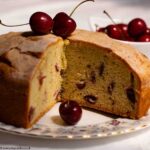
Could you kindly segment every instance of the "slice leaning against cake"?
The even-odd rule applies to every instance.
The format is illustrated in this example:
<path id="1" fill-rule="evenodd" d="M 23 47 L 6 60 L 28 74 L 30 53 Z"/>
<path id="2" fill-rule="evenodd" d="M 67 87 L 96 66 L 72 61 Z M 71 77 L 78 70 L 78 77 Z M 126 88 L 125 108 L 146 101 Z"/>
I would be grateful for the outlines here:
<path id="1" fill-rule="evenodd" d="M 12 32 L 0 36 L 0 121 L 20 127 L 29 128 L 51 108 L 56 102 L 56 97 L 60 91 L 62 79 L 60 74 L 61 70 L 65 68 L 65 62 L 63 50 L 64 44 L 62 39 L 51 34 L 47 35 L 39 36 L 32 35 L 31 33 L 20 33 Z"/>
<path id="2" fill-rule="evenodd" d="M 136 119 L 141 117 L 146 114 L 149 108 L 150 104 L 150 60 L 134 48 L 128 45 L 117 42 L 111 39 L 106 35 L 102 33 L 92 32 L 81 30 L 77 30 L 68 39 L 70 43 L 65 49 L 65 53 L 67 61 L 67 68 L 63 75 L 63 86 L 62 100 L 75 100 L 83 106 L 95 109 L 125 117 L 132 118 Z"/>

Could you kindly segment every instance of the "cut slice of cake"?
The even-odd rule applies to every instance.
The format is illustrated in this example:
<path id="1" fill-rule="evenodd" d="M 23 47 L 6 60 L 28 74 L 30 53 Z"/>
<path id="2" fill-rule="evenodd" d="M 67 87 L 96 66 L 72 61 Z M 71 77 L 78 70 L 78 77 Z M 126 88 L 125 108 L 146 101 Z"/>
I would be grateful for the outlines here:
<path id="1" fill-rule="evenodd" d="M 70 43 L 67 47 L 66 45 L 65 53 L 67 61 L 67 68 L 63 75 L 63 85 L 62 100 L 73 100 L 77 101 L 80 105 L 91 108 L 114 114 L 125 117 L 134 118 L 139 118 L 145 115 L 150 105 L 150 61 L 143 55 L 135 49 L 128 45 L 117 42 L 111 39 L 103 33 L 98 33 L 80 30 L 76 30 L 68 39 Z"/>
<path id="2" fill-rule="evenodd" d="M 30 33 L 18 33 L 12 32 L 7 34 L 0 36 L 0 121 L 20 127 L 26 128 L 30 127 L 53 106 L 56 102 L 56 98 L 60 90 L 62 80 L 61 75 L 61 70 L 65 68 L 65 59 L 63 50 L 64 44 L 63 40 L 59 37 L 49 34 L 50 35 L 38 36 L 33 35 Z"/>

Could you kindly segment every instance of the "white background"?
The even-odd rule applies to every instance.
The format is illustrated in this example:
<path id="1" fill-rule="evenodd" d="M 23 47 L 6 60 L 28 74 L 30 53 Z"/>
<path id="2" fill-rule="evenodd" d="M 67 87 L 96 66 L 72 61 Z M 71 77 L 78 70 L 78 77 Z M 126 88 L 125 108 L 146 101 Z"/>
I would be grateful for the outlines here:
<path id="1" fill-rule="evenodd" d="M 13 147 L 9 149 L 17 149 L 17 146 L 24 146 L 30 146 L 30 150 L 46 150 L 50 149 L 55 150 L 53 149 L 64 150 L 72 150 L 70 149 L 77 150 L 117 150 L 150 150 L 150 128 L 135 133 L 119 136 L 100 139 L 84 140 L 52 140 L 38 139 L 26 137 L 12 135 L 5 133 L 0 132 L 0 149 L 5 149 L 11 147 Z M 101 12 L 105 9 L 115 18 L 129 18 L 129 20 L 134 17 L 140 17 L 144 18 L 148 22 L 150 22 L 150 1 L 148 0 L 96 0 L 95 3 L 90 2 L 81 6 L 73 16 L 77 23 L 79 28 L 90 29 L 89 20 L 89 16 L 95 16 L 104 17 L 104 14 Z M 79 0 L 48 0 L 0 0 L 0 19 L 9 24 L 24 23 L 28 22 L 30 16 L 33 12 L 38 11 L 44 11 L 48 13 L 53 17 L 56 13 L 60 11 L 64 11 L 68 13 L 72 10 L 73 6 L 79 2 Z M 21 27 L 12 29 L 0 26 L 0 33 L 3 33 L 14 30 L 30 30 L 29 26 L 25 27 Z"/>

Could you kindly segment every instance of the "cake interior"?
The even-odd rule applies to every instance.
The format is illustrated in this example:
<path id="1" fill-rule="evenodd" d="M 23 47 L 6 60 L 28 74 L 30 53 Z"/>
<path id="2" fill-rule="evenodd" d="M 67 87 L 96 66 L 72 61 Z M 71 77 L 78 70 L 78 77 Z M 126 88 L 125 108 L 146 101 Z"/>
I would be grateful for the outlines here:
<path id="1" fill-rule="evenodd" d="M 60 91 L 61 87 L 62 78 L 60 74 L 61 74 L 61 70 L 65 68 L 65 62 L 63 48 L 63 41 L 61 41 L 56 44 L 54 44 L 47 48 L 47 49 L 42 58 L 40 63 L 35 70 L 35 71 L 31 80 L 29 98 L 29 108 L 28 113 L 29 113 L 28 117 L 30 124 L 32 124 L 37 121 L 38 117 L 39 118 L 53 106 L 56 102 L 56 98 Z"/>
<path id="2" fill-rule="evenodd" d="M 106 112 L 110 112 L 117 115 L 121 115 L 127 117 L 130 115 L 133 119 L 135 116 L 138 98 L 139 97 L 137 93 L 140 84 L 135 73 L 131 71 L 126 63 L 122 60 L 118 58 L 109 50 L 88 44 L 76 43 L 74 42 L 67 46 L 65 50 L 66 57 L 67 61 L 67 68 L 63 75 L 63 83 L 62 88 L 63 86 L 62 100 L 74 100 L 81 104 L 80 105 L 92 108 L 97 108 L 101 110 Z"/>

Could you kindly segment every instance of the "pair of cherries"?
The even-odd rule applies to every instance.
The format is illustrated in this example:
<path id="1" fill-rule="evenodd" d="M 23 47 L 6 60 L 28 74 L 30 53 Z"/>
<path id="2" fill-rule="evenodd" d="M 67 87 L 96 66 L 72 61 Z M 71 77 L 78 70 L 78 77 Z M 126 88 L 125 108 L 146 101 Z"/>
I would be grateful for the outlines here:
<path id="1" fill-rule="evenodd" d="M 71 34 L 76 28 L 76 22 L 69 16 L 66 13 L 62 12 L 58 13 L 53 19 L 47 14 L 43 12 L 35 12 L 30 18 L 29 23 L 31 28 L 34 33 L 41 35 L 50 33 L 52 30 L 54 34 L 62 37 L 65 38 Z"/>
<path id="2" fill-rule="evenodd" d="M 32 14 L 29 20 L 29 23 L 17 25 L 8 25 L 4 24 L 0 19 L 0 24 L 7 27 L 15 27 L 20 26 L 27 25 L 29 24 L 33 32 L 38 35 L 44 35 L 50 33 L 51 33 L 52 30 L 54 34 L 62 37 L 65 38 L 71 34 L 76 28 L 76 22 L 69 16 L 66 13 L 62 12 L 58 13 L 53 19 L 47 14 L 44 12 L 36 12 Z"/>
<path id="3" fill-rule="evenodd" d="M 59 13 L 52 19 L 47 13 L 43 12 L 36 12 L 30 16 L 29 23 L 18 25 L 8 25 L 4 24 L 0 19 L 0 24 L 7 27 L 14 27 L 18 26 L 27 25 L 29 24 L 33 32 L 38 35 L 42 35 L 46 34 L 51 33 L 51 31 L 56 35 L 63 37 L 61 38 L 65 38 L 68 37 L 76 28 L 76 23 L 71 17 L 72 15 L 79 6 L 84 3 L 90 1 L 94 2 L 94 0 L 85 0 L 81 2 L 73 9 L 73 10 L 70 15 L 65 14 L 67 13 L 61 12 Z"/>
<path id="4" fill-rule="evenodd" d="M 103 12 L 110 18 L 113 23 L 113 24 L 106 26 L 107 27 L 100 28 L 96 31 L 100 32 L 104 32 L 109 36 L 115 39 L 128 41 L 143 42 L 150 42 L 150 30 L 147 26 L 144 20 L 140 18 L 135 18 L 132 20 L 127 24 L 122 23 L 116 24 L 109 14 L 105 11 Z"/>

